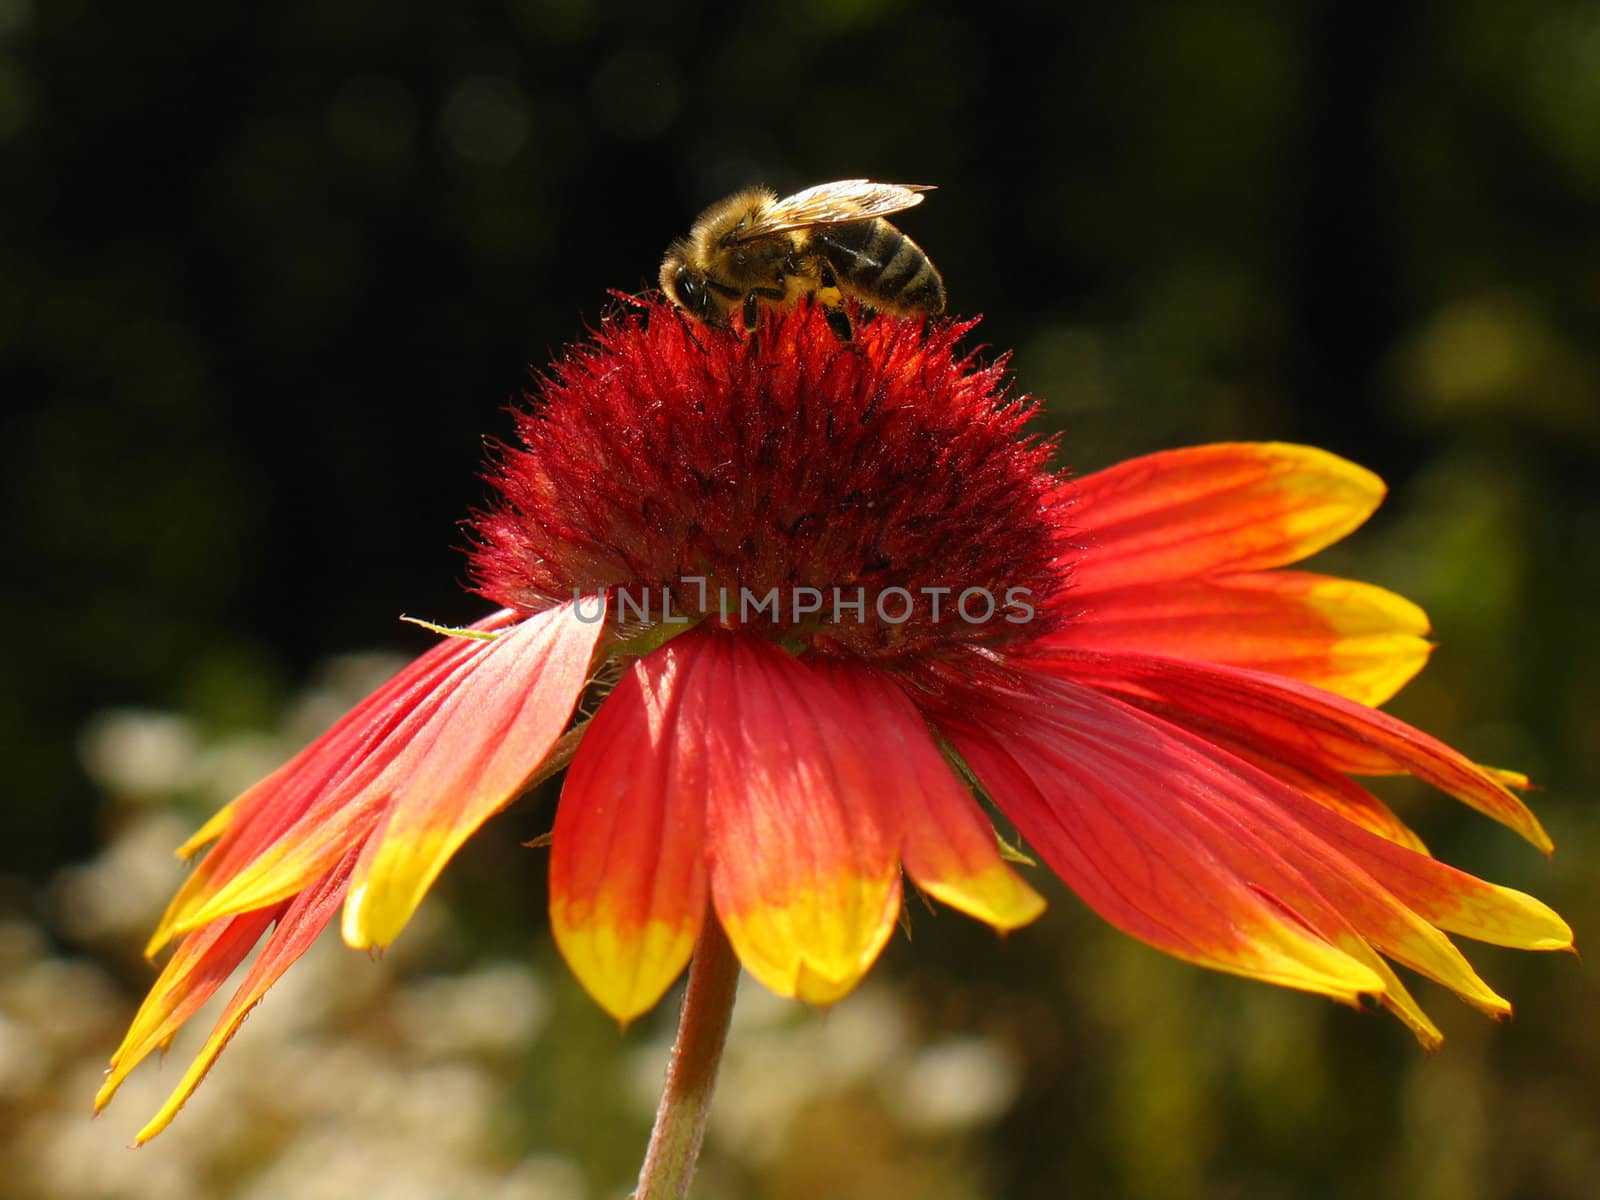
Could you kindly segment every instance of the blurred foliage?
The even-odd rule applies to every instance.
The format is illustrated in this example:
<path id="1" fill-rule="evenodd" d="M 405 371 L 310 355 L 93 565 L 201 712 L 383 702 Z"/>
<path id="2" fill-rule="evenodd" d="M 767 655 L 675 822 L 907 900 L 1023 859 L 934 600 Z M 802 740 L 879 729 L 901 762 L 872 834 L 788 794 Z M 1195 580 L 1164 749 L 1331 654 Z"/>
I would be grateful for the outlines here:
<path id="1" fill-rule="evenodd" d="M 1480 757 L 1532 771 L 1559 853 L 1546 867 L 1500 831 L 1416 788 L 1389 792 L 1445 859 L 1550 899 L 1584 935 L 1599 928 L 1600 630 L 1600 8 L 1571 0 L 1279 5 L 1247 0 L 1068 6 L 855 0 L 743 8 L 547 0 L 115 5 L 102 0 L 0 0 L 0 501 L 4 506 L 0 726 L 8 730 L 9 801 L 0 809 L 0 896 L 69 963 L 98 962 L 123 1017 L 149 976 L 61 918 L 59 872 L 126 828 L 127 814 L 84 769 L 78 739 L 94 713 L 130 703 L 182 714 L 201 740 L 271 726 L 317 663 L 355 645 L 415 650 L 400 611 L 460 623 L 482 607 L 462 591 L 459 518 L 478 500 L 481 439 L 507 433 L 503 408 L 548 357 L 607 309 L 607 290 L 647 286 L 662 248 L 705 203 L 751 180 L 785 189 L 856 174 L 940 185 L 906 225 L 943 268 L 957 313 L 985 312 L 984 342 L 1011 348 L 1019 386 L 1043 399 L 1074 468 L 1193 440 L 1279 438 L 1317 442 L 1380 470 L 1395 489 L 1388 508 L 1327 565 L 1398 588 L 1430 609 L 1441 649 L 1394 710 Z M 1600 1175 L 1600 1031 L 1590 970 L 1574 960 L 1478 952 L 1486 975 L 1519 1003 L 1516 1023 L 1497 1028 L 1424 988 L 1451 1042 L 1425 1061 L 1394 1024 L 1193 970 L 1110 934 L 1059 889 L 1046 921 L 1003 943 L 952 918 L 921 922 L 878 971 L 927 1037 L 985 1036 L 1020 1056 L 1020 1098 L 977 1142 L 908 1138 L 892 1119 L 838 1098 L 806 1112 L 803 1139 L 753 1168 L 712 1166 L 706 1195 L 1583 1197 Z M 619 1043 L 582 1005 L 569 1005 L 497 1101 L 530 1146 L 579 1158 L 596 1188 L 620 1187 L 641 1124 L 587 1064 Z M 536 881 L 508 884 L 530 861 L 509 838 L 453 869 L 444 888 L 476 941 L 517 955 L 544 938 Z M 125 1160 L 116 1189 L 63 1194 L 139 1196 L 148 1153 Z"/>

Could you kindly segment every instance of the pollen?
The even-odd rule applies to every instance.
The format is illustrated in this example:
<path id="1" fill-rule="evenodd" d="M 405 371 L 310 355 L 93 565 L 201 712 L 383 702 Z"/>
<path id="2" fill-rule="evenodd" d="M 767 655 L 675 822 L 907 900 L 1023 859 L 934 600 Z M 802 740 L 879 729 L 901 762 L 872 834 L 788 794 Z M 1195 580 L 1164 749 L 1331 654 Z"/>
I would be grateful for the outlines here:
<path id="1" fill-rule="evenodd" d="M 767 317 L 754 337 L 707 329 L 657 301 L 606 323 L 592 343 L 560 360 L 516 414 L 516 444 L 499 446 L 490 478 L 497 501 L 474 521 L 473 579 L 479 593 L 528 614 L 577 598 L 605 595 L 611 620 L 638 625 L 697 618 L 758 632 L 796 648 L 879 656 L 925 652 L 942 644 L 999 647 L 1047 633 L 1056 620 L 1066 570 L 1047 500 L 1061 480 L 1049 467 L 1050 443 L 1022 433 L 1036 408 L 1005 387 L 1004 360 L 986 365 L 956 345 L 972 325 L 882 315 L 860 322 L 854 342 L 840 343 L 819 307 L 808 304 Z"/>

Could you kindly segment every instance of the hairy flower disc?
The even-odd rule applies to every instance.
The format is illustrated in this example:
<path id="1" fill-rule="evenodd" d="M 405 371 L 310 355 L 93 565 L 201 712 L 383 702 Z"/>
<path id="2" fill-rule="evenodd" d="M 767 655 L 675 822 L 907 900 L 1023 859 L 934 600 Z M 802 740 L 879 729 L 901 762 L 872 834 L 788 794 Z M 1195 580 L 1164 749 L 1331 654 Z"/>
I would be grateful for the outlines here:
<path id="1" fill-rule="evenodd" d="M 521 447 L 503 450 L 494 481 L 502 503 L 478 520 L 474 575 L 479 591 L 498 602 L 530 613 L 578 596 L 612 593 L 612 616 L 629 619 L 625 598 L 659 622 L 669 592 L 671 612 L 753 630 L 798 646 L 832 646 L 868 655 L 915 653 L 948 641 L 1001 645 L 1042 633 L 1054 615 L 1042 601 L 1061 592 L 1066 574 L 1045 500 L 1062 481 L 1048 469 L 1049 445 L 1019 434 L 1035 410 L 1002 390 L 1002 364 L 980 367 L 954 347 L 967 326 L 888 320 L 865 322 L 855 343 L 840 344 L 819 310 L 804 306 L 779 317 L 751 338 L 695 326 L 668 310 L 628 316 L 602 327 L 594 344 L 559 363 L 517 425 Z"/>

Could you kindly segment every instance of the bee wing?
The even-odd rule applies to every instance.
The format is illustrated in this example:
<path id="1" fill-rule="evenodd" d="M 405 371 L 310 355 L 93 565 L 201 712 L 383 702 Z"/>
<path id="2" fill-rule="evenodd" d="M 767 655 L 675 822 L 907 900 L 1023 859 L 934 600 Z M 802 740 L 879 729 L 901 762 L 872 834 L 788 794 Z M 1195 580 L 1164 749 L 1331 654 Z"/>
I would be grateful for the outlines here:
<path id="1" fill-rule="evenodd" d="M 762 217 L 740 233 L 738 241 L 747 241 L 781 232 L 812 226 L 870 219 L 909 209 L 922 202 L 922 193 L 930 189 L 930 185 L 905 185 L 878 183 L 865 179 L 853 179 L 817 185 L 778 201 Z"/>

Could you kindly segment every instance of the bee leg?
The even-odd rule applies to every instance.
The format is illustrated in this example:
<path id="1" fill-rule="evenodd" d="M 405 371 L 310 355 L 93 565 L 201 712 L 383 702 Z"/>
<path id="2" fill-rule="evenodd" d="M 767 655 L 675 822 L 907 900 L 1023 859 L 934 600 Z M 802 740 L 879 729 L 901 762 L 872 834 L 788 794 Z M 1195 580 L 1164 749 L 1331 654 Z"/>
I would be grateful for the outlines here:
<path id="1" fill-rule="evenodd" d="M 742 312 L 746 337 L 756 329 L 759 313 L 759 301 L 763 298 L 778 302 L 784 300 L 787 295 L 786 289 L 781 286 L 752 288 L 744 297 Z"/>
<path id="2" fill-rule="evenodd" d="M 837 278 L 830 264 L 823 260 L 819 265 L 818 276 L 821 286 L 812 296 L 823 308 L 826 321 L 840 342 L 849 343 L 853 338 L 852 325 L 848 314 L 844 308 L 844 298 L 839 288 Z"/>

